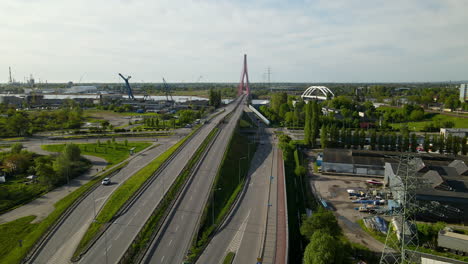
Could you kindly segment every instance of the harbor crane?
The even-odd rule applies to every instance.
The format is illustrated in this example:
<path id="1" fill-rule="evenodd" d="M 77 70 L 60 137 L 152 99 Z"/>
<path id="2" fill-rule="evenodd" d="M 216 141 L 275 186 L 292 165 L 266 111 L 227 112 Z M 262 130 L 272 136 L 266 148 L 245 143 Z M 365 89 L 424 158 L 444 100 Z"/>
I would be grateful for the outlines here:
<path id="1" fill-rule="evenodd" d="M 169 85 L 167 83 L 164 78 L 162 78 L 163 80 L 163 89 L 165 93 L 167 103 L 168 102 L 169 102 L 173 103 L 174 101 L 172 96 L 171 93 Z"/>
<path id="2" fill-rule="evenodd" d="M 135 100 L 135 98 L 133 94 L 132 89 L 129 83 L 129 78 L 130 80 L 131 76 L 128 76 L 126 79 L 120 72 L 119 75 L 125 82 L 128 94 L 128 98 L 134 100 Z"/>

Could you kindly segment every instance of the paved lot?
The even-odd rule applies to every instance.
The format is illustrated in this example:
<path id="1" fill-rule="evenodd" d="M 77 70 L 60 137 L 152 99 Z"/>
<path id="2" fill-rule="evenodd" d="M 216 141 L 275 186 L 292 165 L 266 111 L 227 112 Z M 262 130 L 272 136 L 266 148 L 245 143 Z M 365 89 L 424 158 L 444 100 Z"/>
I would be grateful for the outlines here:
<path id="1" fill-rule="evenodd" d="M 353 189 L 358 190 L 367 188 L 365 181 L 369 179 L 369 178 L 346 176 L 320 175 L 316 174 L 310 177 L 310 183 L 320 196 L 329 202 L 335 210 L 334 212 L 343 231 L 350 241 L 364 245 L 373 251 L 377 252 L 381 252 L 385 246 L 381 243 L 362 230 L 357 221 L 368 215 L 367 213 L 361 213 L 354 209 L 354 208 L 359 206 L 351 202 L 347 193 L 346 189 Z M 313 168 L 308 168 L 312 171 L 313 171 Z"/>

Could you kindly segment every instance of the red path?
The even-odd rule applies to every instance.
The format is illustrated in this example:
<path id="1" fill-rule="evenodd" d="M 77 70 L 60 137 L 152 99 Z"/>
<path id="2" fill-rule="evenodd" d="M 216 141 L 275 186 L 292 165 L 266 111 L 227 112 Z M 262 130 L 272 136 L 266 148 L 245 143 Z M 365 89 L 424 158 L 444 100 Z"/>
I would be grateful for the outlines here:
<path id="1" fill-rule="evenodd" d="M 279 155 L 277 155 L 278 160 L 277 161 L 278 166 L 277 171 L 277 232 L 276 249 L 275 264 L 286 264 L 287 232 L 287 218 L 286 220 L 287 215 L 285 201 L 286 203 L 285 183 L 285 179 L 283 163 L 282 152 L 278 151 Z"/>

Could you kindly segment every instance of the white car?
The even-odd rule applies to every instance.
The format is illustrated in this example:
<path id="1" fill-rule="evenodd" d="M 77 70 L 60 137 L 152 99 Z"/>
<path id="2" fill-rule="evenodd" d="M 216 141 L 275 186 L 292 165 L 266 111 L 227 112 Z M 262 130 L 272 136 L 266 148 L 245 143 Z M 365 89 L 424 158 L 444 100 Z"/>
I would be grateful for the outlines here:
<path id="1" fill-rule="evenodd" d="M 101 185 L 109 185 L 111 183 L 110 178 L 104 178 L 101 183 L 103 184 Z"/>

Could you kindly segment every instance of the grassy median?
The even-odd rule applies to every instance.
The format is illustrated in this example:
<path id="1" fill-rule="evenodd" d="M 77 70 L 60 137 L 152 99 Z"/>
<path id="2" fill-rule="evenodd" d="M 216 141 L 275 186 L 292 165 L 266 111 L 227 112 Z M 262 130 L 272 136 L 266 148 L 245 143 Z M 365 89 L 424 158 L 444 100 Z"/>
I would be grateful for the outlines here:
<path id="1" fill-rule="evenodd" d="M 0 254 L 0 263 L 20 263 L 34 245 L 45 233 L 59 218 L 65 211 L 71 205 L 81 196 L 93 186 L 109 175 L 127 165 L 128 161 L 99 175 L 62 199 L 55 204 L 55 210 L 44 219 L 41 222 L 32 224 L 30 223 L 36 216 L 29 216 L 21 218 L 11 222 L 0 225 L 0 238 L 5 238 L 0 240 L 0 248 L 2 248 L 2 252 L 9 252 L 6 254 Z M 21 239 L 21 247 L 19 242 Z"/>
<path id="2" fill-rule="evenodd" d="M 113 192 L 96 218 L 96 221 L 91 224 L 80 242 L 73 256 L 74 259 L 78 257 L 92 240 L 99 232 L 104 225 L 103 223 L 109 222 L 120 209 L 138 190 L 159 168 L 182 144 L 192 136 L 197 130 L 194 130 L 187 136 L 174 145 L 147 165 L 125 181 L 118 189 Z"/>

